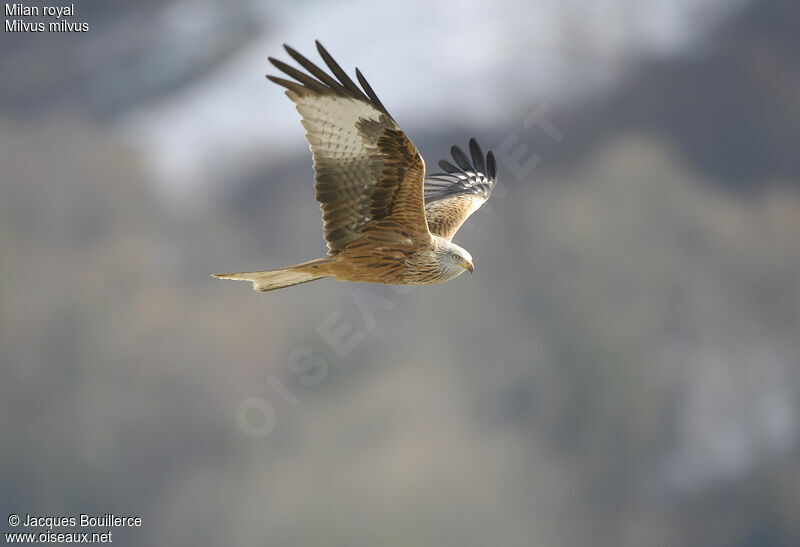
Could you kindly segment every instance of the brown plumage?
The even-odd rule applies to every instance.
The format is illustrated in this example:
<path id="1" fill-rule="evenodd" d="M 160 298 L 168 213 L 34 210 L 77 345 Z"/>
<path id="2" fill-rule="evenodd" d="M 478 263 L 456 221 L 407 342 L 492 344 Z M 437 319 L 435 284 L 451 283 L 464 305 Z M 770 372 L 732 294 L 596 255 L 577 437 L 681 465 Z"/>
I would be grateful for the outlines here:
<path id="1" fill-rule="evenodd" d="M 266 291 L 332 276 L 339 280 L 394 284 L 429 284 L 443 282 L 473 268 L 470 254 L 450 241 L 465 219 L 488 199 L 496 179 L 496 164 L 491 151 L 485 158 L 476 141 L 470 140 L 471 161 L 457 146 L 450 149 L 456 165 L 444 160 L 439 163 L 445 172 L 425 178 L 425 164 L 416 147 L 395 122 L 358 69 L 356 74 L 360 89 L 317 41 L 317 48 L 332 76 L 287 45 L 283 47 L 308 73 L 273 58 L 269 61 L 293 80 L 272 76 L 266 77 L 283 87 L 301 115 L 314 161 L 316 198 L 320 204 L 329 256 L 277 270 L 214 275 L 219 278 L 252 281 L 255 290 Z"/>

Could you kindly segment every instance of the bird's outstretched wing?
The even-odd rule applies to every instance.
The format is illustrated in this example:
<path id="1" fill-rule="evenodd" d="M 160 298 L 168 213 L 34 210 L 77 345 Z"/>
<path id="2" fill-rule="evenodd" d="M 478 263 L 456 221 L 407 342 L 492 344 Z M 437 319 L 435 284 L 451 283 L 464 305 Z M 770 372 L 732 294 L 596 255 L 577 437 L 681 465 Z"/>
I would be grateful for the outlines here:
<path id="1" fill-rule="evenodd" d="M 295 81 L 273 76 L 266 76 L 272 81 L 286 88 L 286 94 L 295 104 L 301 116 L 314 161 L 316 198 L 320 202 L 324 220 L 324 234 L 330 254 L 335 254 L 366 233 L 379 234 L 384 237 L 422 242 L 430 239 L 424 211 L 423 185 L 425 170 L 424 162 L 415 146 L 395 122 L 358 69 L 356 75 L 361 87 L 355 84 L 317 40 L 317 49 L 332 75 L 322 69 L 288 46 L 284 46 L 289 55 L 308 72 L 302 71 L 271 57 L 269 62 Z"/>
<path id="2" fill-rule="evenodd" d="M 450 148 L 456 166 L 446 160 L 441 160 L 438 165 L 446 172 L 430 175 L 424 182 L 425 207 L 428 225 L 431 233 L 450 240 L 467 218 L 488 200 L 497 179 L 496 159 L 490 150 L 485 158 L 476 140 L 472 138 L 469 142 L 471 160 L 457 145 Z"/>

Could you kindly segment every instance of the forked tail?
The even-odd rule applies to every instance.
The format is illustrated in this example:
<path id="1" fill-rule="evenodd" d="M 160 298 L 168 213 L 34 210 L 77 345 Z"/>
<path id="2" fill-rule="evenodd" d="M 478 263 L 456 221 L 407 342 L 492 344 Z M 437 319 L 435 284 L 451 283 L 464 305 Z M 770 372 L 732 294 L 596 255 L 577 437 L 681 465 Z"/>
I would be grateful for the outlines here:
<path id="1" fill-rule="evenodd" d="M 331 276 L 326 267 L 331 263 L 331 257 L 326 257 L 275 270 L 224 274 L 212 274 L 212 276 L 221 279 L 242 280 L 251 281 L 255 291 L 269 291 L 312 281 Z"/>

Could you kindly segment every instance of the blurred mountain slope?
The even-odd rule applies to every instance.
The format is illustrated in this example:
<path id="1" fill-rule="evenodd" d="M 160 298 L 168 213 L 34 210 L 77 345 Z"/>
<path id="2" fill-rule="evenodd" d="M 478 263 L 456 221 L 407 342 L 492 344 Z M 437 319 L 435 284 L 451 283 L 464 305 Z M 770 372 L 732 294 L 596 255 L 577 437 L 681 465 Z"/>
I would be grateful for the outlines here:
<path id="1" fill-rule="evenodd" d="M 350 296 L 355 286 L 325 283 L 269 296 L 207 278 L 207 272 L 278 244 L 291 230 L 319 232 L 287 214 L 282 231 L 259 243 L 251 225 L 225 204 L 177 219 L 159 205 L 132 156 L 96 129 L 71 119 L 26 127 L 5 121 L 0 126 L 1 159 L 9 177 L 2 190 L 1 360 L 6 366 L 1 400 L 25 421 L 2 412 L 0 434 L 16 441 L 3 455 L 5 501 L 21 506 L 70 512 L 125 507 L 150 523 L 142 544 L 163 544 L 164 538 L 211 546 L 229 537 L 308 544 L 386 540 L 478 546 L 500 535 L 513 545 L 527 545 L 533 533 L 551 545 L 636 545 L 653 536 L 669 544 L 727 545 L 733 539 L 768 536 L 774 545 L 789 545 L 800 537 L 791 509 L 799 502 L 792 478 L 797 472 L 797 349 L 800 196 L 787 188 L 766 190 L 758 199 L 743 199 L 709 185 L 658 141 L 634 134 L 609 143 L 556 176 L 510 190 L 458 237 L 475 254 L 479 270 L 469 278 L 399 296 L 381 287 L 363 287 L 395 302 L 396 311 L 378 311 L 376 329 L 368 331 Z M 233 412 L 244 396 L 270 399 L 279 414 L 276 430 L 265 439 L 250 439 L 235 424 Z M 368 337 L 350 356 L 341 359 L 314 330 L 333 309 Z M 316 387 L 301 386 L 285 364 L 297 344 L 310 345 L 330 362 L 328 377 Z M 302 401 L 296 408 L 282 402 L 263 380 L 272 371 Z M 277 260 L 266 252 L 264 267 Z"/>
<path id="2" fill-rule="evenodd" d="M 584 105 L 561 108 L 551 116 L 568 139 L 556 145 L 542 132 L 529 136 L 529 146 L 547 159 L 547 164 L 569 164 L 574 156 L 585 152 L 605 140 L 606 134 L 621 131 L 638 131 L 657 135 L 706 175 L 708 181 L 737 191 L 757 189 L 767 184 L 796 184 L 800 179 L 800 160 L 794 146 L 800 139 L 800 41 L 793 22 L 800 19 L 800 4 L 791 0 L 765 0 L 749 3 L 735 15 L 724 20 L 683 56 L 642 60 L 629 70 L 615 90 Z"/>

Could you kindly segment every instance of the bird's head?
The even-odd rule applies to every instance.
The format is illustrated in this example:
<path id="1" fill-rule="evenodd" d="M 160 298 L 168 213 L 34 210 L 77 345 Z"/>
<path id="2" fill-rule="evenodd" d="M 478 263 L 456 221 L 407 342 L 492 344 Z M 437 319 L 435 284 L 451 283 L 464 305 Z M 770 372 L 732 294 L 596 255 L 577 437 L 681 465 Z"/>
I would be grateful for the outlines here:
<path id="1" fill-rule="evenodd" d="M 437 252 L 439 260 L 448 279 L 456 277 L 466 271 L 472 273 L 474 269 L 473 260 L 469 252 L 457 245 L 449 241 L 442 240 L 438 247 Z"/>

